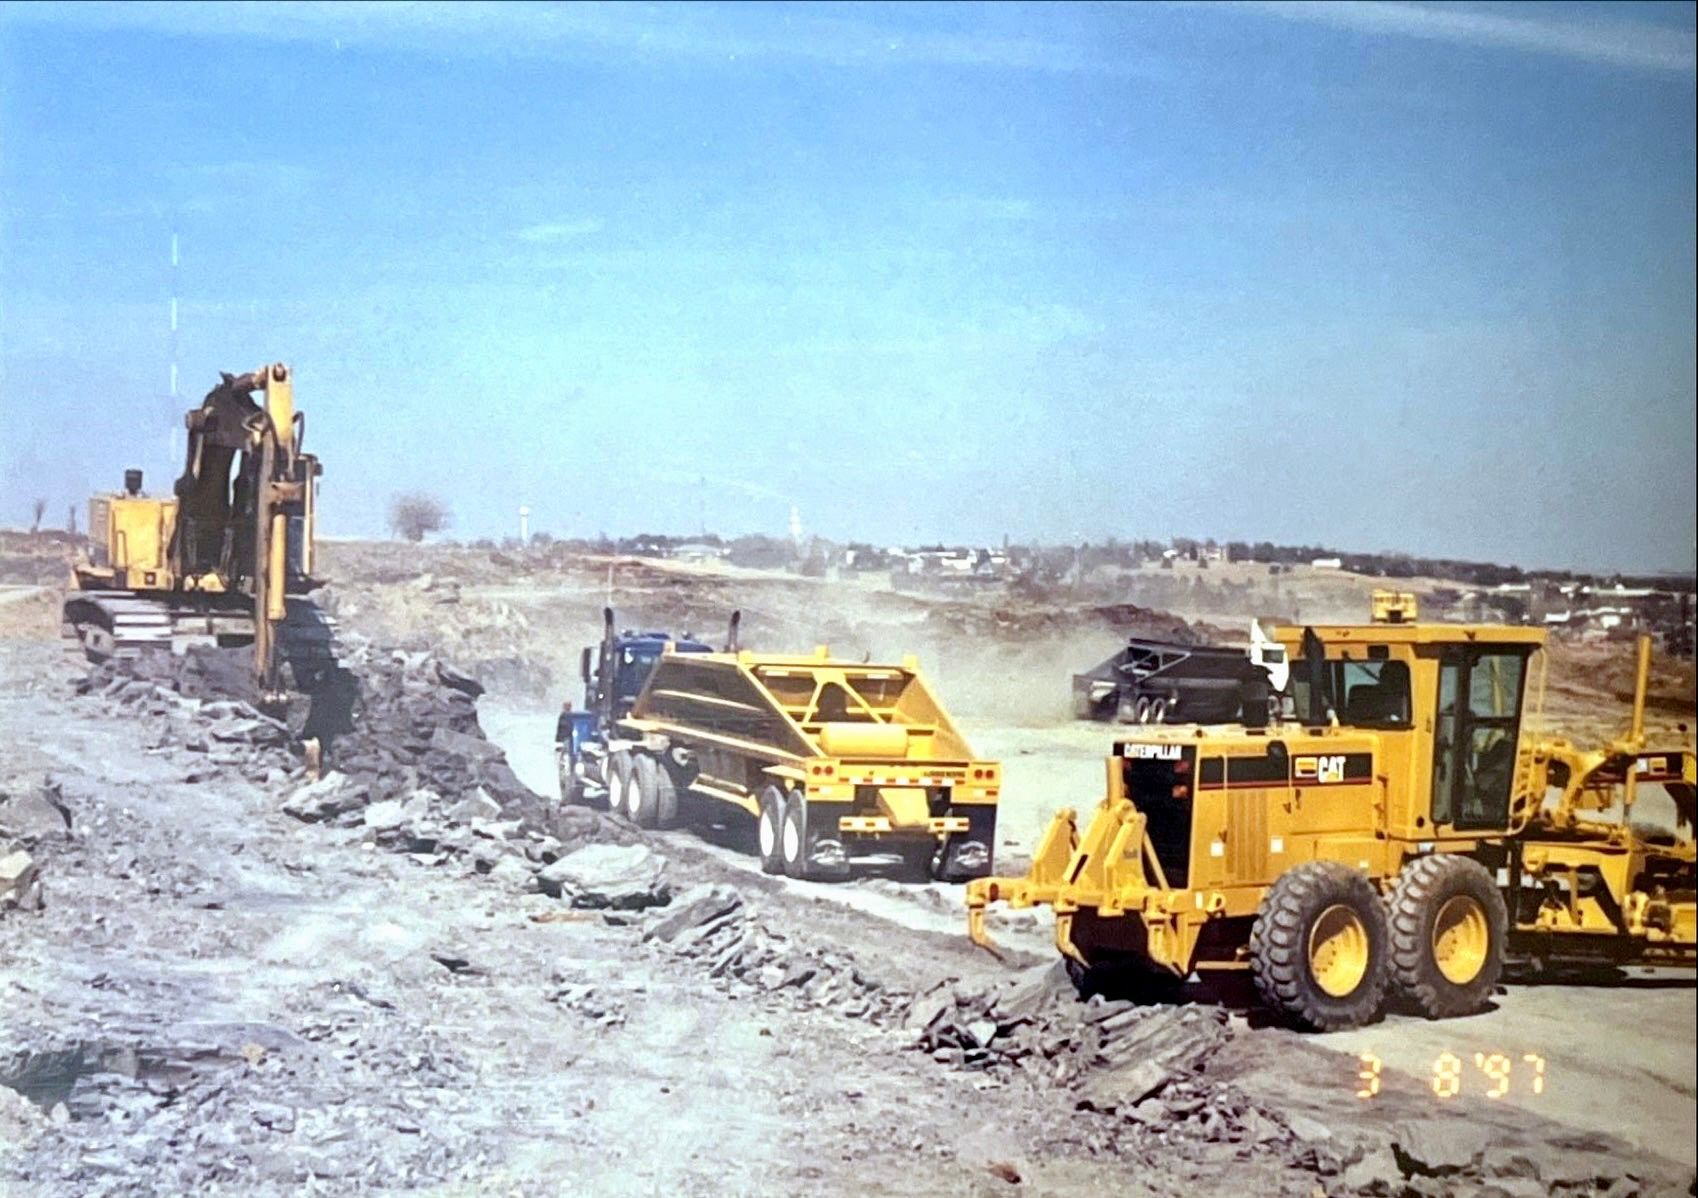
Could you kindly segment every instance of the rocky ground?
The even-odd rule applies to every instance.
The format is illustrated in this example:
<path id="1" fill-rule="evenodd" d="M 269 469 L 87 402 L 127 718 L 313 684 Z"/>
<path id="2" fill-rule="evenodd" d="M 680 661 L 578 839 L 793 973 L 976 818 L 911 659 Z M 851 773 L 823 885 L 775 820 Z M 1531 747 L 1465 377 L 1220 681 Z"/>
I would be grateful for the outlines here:
<path id="1" fill-rule="evenodd" d="M 20 586 L 0 610 L 0 997 L 0 1194 L 327 1192 L 1053 1194 L 1524 1195 L 1692 1193 L 1691 992 L 1552 989 L 1540 1036 L 1622 1049 L 1614 1073 L 1571 1078 L 1561 1123 L 1478 1091 L 1439 1101 L 1419 1068 L 1398 1069 L 1393 1045 L 1432 1052 L 1435 1032 L 1471 1025 L 1390 1023 L 1341 1041 L 1260 1026 L 1235 1002 L 1144 1007 L 1075 998 L 1034 926 L 998 925 L 1014 951 L 1002 962 L 971 948 L 961 933 L 958 889 L 871 879 L 825 888 L 766 877 L 722 838 L 654 833 L 553 801 L 547 730 L 610 582 L 631 623 L 708 630 L 736 605 L 754 642 L 786 648 L 824 638 L 854 653 L 918 649 L 976 741 L 1004 759 L 1010 795 L 1002 847 L 1016 853 L 1055 805 L 1084 803 L 1100 772 L 1101 729 L 1067 723 L 1055 665 L 1166 617 L 1129 607 L 1058 614 L 870 595 L 804 580 L 657 572 L 636 562 L 575 568 L 461 549 L 407 562 L 383 547 L 338 547 L 337 613 L 348 674 L 330 700 L 271 719 L 251 707 L 240 660 L 213 653 L 89 674 L 56 645 L 56 596 Z M 332 742 L 323 776 L 310 777 L 295 740 L 309 726 Z M 1526 1030 L 1524 1001 L 1513 992 L 1481 1026 Z M 1388 1059 L 1376 1095 L 1361 1099 L 1360 1051 Z M 1587 668 L 1574 667 L 1558 692 L 1583 714 Z"/>
<path id="2" fill-rule="evenodd" d="M 383 730 L 405 750 L 386 754 L 358 734 L 332 749 L 332 772 L 308 779 L 284 729 L 216 688 L 217 662 L 187 658 L 165 671 L 102 671 L 80 684 L 56 646 L 18 641 L 0 647 L 0 736 L 11 748 L 0 783 L 0 827 L 33 871 L 0 926 L 0 1191 L 51 1194 L 408 1190 L 517 1193 L 787 1193 L 803 1189 L 905 1193 L 1362 1194 L 1686 1193 L 1692 1179 L 1674 1163 L 1477 1099 L 1436 1106 L 1423 1087 L 1391 1077 L 1373 1100 L 1357 1099 L 1356 1062 L 1221 1007 L 1080 1003 L 1048 962 L 1017 971 L 970 951 L 959 937 L 912 932 L 736 869 L 684 835 L 658 840 L 590 811 L 561 814 L 516 778 L 478 725 L 476 683 L 427 655 L 354 645 L 354 727 Z"/>

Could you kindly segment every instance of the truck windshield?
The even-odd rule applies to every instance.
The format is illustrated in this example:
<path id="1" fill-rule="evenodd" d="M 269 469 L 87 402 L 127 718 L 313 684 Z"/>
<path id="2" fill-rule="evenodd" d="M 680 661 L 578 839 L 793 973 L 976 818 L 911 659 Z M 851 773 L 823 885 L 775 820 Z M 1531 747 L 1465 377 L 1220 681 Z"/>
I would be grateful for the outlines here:
<path id="1" fill-rule="evenodd" d="M 617 693 L 623 696 L 634 696 L 641 690 L 658 657 L 658 653 L 653 651 L 626 649 L 621 653 L 618 670 Z"/>

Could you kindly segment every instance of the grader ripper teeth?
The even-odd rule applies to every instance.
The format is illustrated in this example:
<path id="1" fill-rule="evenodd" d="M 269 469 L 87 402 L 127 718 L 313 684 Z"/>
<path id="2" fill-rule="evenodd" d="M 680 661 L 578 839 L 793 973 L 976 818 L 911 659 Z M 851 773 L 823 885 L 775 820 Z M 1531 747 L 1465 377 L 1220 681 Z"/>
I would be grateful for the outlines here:
<path id="1" fill-rule="evenodd" d="M 937 878 L 960 881 L 989 871 L 1002 773 L 998 763 L 977 758 L 909 657 L 895 665 L 835 661 L 823 647 L 810 656 L 665 651 L 606 748 L 605 776 L 609 802 L 640 823 L 665 826 L 684 817 L 680 797 L 753 816 L 764 870 L 802 878 L 843 877 L 856 857 L 895 854 Z"/>
<path id="2" fill-rule="evenodd" d="M 1642 639 L 1632 724 L 1626 734 L 1590 752 L 1537 732 L 1544 633 L 1528 628 L 1414 624 L 1406 596 L 1377 602 L 1375 624 L 1275 632 L 1292 653 L 1292 702 L 1299 719 L 1266 726 L 1154 727 L 1114 744 L 1103 797 L 1083 831 L 1070 808 L 1052 818 L 1026 876 L 977 878 L 966 889 L 970 937 L 988 948 L 987 910 L 994 904 L 1054 909 L 1056 945 L 1080 981 L 1129 988 L 1223 970 L 1248 970 L 1264 1003 L 1299 1026 L 1328 1030 L 1375 1019 L 1388 993 L 1434 1019 L 1481 1010 L 1508 960 L 1692 966 L 1698 962 L 1698 887 L 1694 867 L 1694 748 L 1649 745 L 1642 725 L 1650 643 Z"/>

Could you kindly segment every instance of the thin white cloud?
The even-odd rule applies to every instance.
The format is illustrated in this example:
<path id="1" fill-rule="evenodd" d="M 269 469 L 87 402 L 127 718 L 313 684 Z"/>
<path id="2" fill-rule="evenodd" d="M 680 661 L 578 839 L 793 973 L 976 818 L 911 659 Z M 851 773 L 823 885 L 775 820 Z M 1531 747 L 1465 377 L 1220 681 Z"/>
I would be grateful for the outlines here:
<path id="1" fill-rule="evenodd" d="M 417 0 L 391 4 L 376 0 L 299 0 L 293 3 L 195 4 L 156 2 L 11 3 L 0 0 L 0 22 L 49 24 L 92 29 L 133 29 L 180 36 L 227 37 L 320 44 L 335 47 L 374 46 L 448 56 L 586 58 L 613 52 L 640 58 L 682 58 L 730 63 L 769 60 L 815 60 L 846 67 L 908 64 L 997 67 L 1060 73 L 1086 73 L 1128 76 L 1165 74 L 1157 62 L 1120 46 L 1110 55 L 1088 44 L 994 33 L 979 29 L 899 30 L 864 18 L 827 15 L 811 9 L 777 10 L 754 5 L 581 3 L 577 4 Z"/>
<path id="2" fill-rule="evenodd" d="M 563 221 L 538 223 L 519 230 L 515 235 L 521 241 L 536 244 L 546 244 L 564 242 L 592 235 L 598 232 L 605 226 L 601 218 L 589 217 Z"/>
<path id="3" fill-rule="evenodd" d="M 1651 71 L 1693 73 L 1697 59 L 1695 32 L 1631 19 L 1557 20 L 1526 16 L 1509 16 L 1458 7 L 1357 0 L 1308 1 L 1300 0 L 1235 0 L 1228 6 L 1294 21 L 1322 24 L 1368 34 L 1404 36 L 1482 47 L 1497 47 L 1565 57 L 1599 64 Z"/>

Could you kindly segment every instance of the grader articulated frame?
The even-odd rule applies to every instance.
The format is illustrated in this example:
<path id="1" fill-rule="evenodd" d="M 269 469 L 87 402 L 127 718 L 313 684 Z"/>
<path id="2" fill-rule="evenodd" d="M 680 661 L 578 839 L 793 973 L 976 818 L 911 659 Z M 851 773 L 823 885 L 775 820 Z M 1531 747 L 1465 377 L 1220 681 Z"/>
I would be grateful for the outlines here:
<path id="1" fill-rule="evenodd" d="M 1433 1018 L 1478 1010 L 1509 959 L 1694 965 L 1693 748 L 1648 746 L 1642 723 L 1650 644 L 1642 642 L 1633 722 L 1626 734 L 1594 752 L 1528 730 L 1531 664 L 1542 659 L 1543 631 L 1522 628 L 1415 624 L 1406 605 L 1391 605 L 1398 618 L 1366 625 L 1275 632 L 1293 650 L 1293 697 L 1300 720 L 1259 728 L 1231 726 L 1153 728 L 1116 743 L 1107 764 L 1105 795 L 1082 832 L 1071 808 L 1053 817 L 1024 876 L 978 878 L 967 889 L 970 935 L 987 946 L 987 908 L 1051 906 L 1057 946 L 1076 972 L 1111 972 L 1132 987 L 1182 979 L 1196 971 L 1249 970 L 1264 1001 L 1303 1026 L 1346 1027 L 1373 1019 L 1392 990 Z M 1633 819 L 1649 789 L 1661 790 L 1663 825 L 1654 831 Z"/>

